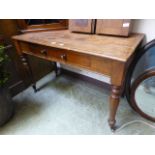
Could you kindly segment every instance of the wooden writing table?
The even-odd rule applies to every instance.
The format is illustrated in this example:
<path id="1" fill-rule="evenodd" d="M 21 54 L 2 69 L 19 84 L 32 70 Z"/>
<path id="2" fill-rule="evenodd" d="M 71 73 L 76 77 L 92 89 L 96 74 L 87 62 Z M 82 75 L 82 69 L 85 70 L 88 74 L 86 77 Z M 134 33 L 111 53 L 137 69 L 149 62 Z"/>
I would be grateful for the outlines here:
<path id="1" fill-rule="evenodd" d="M 25 69 L 29 72 L 33 82 L 33 78 L 31 69 L 26 58 L 26 54 L 31 55 L 55 62 L 59 62 L 63 64 L 67 64 L 78 67 L 82 68 L 102 74 L 110 77 L 111 84 L 112 88 L 110 97 L 110 101 L 109 106 L 110 104 L 109 115 L 109 125 L 113 130 L 115 126 L 115 117 L 121 94 L 125 80 L 125 76 L 127 68 L 131 61 L 133 56 L 134 56 L 134 52 L 145 36 L 142 34 L 131 34 L 131 36 L 127 38 L 119 37 L 105 36 L 84 34 L 76 33 L 72 33 L 67 30 L 60 30 L 58 31 L 52 31 L 44 32 L 30 33 L 14 36 L 13 37 L 14 42 L 18 53 L 24 65 Z M 36 89 L 34 82 L 33 88 Z M 57 74 L 57 68 L 56 70 Z"/>

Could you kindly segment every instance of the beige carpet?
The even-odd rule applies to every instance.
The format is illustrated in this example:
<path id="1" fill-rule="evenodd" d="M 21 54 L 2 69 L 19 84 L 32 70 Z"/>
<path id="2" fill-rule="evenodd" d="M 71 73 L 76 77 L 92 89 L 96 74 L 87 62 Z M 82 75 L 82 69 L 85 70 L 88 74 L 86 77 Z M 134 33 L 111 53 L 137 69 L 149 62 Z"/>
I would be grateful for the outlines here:
<path id="1" fill-rule="evenodd" d="M 109 128 L 107 121 L 108 117 L 108 101 L 109 91 L 96 86 L 88 82 L 85 82 L 76 78 L 71 77 L 67 75 L 62 75 L 56 78 L 53 72 L 45 77 L 38 81 L 37 86 L 41 88 L 39 92 L 34 93 L 32 88 L 30 87 L 13 98 L 13 100 L 16 105 L 16 111 L 14 116 L 7 124 L 0 128 L 0 134 L 26 135 L 43 134 L 113 134 Z M 146 121 L 146 120 L 142 118 L 131 109 L 125 99 L 122 99 L 119 108 L 117 115 L 117 125 L 119 126 L 129 121 L 138 119 Z M 127 126 L 120 131 L 114 134 L 155 134 L 155 130 L 141 123 L 135 123 Z M 148 122 L 154 125 L 154 123 Z"/>

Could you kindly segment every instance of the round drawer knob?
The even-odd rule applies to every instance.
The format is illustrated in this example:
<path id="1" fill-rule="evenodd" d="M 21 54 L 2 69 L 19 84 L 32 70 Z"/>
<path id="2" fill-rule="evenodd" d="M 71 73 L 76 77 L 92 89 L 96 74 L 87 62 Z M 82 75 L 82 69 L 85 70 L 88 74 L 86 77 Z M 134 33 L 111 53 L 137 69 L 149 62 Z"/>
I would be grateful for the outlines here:
<path id="1" fill-rule="evenodd" d="M 39 52 L 42 54 L 47 55 L 47 51 L 48 50 L 44 49 Z"/>
<path id="2" fill-rule="evenodd" d="M 61 57 L 61 59 L 65 60 L 66 59 L 66 55 L 64 54 L 63 54 L 59 57 Z"/>

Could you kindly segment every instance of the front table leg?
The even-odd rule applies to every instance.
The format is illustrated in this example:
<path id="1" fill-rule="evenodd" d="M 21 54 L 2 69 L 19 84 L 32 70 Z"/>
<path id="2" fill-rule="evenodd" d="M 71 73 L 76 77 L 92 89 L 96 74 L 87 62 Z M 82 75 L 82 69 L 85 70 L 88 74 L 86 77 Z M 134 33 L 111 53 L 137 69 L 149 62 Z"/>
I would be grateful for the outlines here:
<path id="1" fill-rule="evenodd" d="M 119 86 L 114 86 L 113 84 L 112 89 L 112 90 L 110 98 L 110 109 L 109 116 L 109 120 L 108 120 L 110 128 L 113 130 L 115 130 L 115 125 L 116 121 L 115 118 L 116 114 L 120 99 L 121 93 L 121 91 L 119 90 L 121 90 Z"/>

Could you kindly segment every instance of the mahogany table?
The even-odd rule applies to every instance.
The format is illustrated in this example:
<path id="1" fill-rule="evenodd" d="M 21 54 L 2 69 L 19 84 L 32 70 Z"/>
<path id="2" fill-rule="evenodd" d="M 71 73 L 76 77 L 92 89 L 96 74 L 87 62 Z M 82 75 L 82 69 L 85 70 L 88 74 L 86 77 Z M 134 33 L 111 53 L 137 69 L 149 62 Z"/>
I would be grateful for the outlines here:
<path id="1" fill-rule="evenodd" d="M 26 70 L 32 78 L 33 83 L 33 87 L 36 91 L 35 81 L 33 79 L 31 68 L 27 60 L 26 55 L 32 55 L 38 57 L 55 62 L 58 62 L 63 64 L 67 64 L 85 69 L 108 76 L 109 76 L 111 84 L 111 89 L 112 87 L 110 98 L 109 105 L 109 119 L 108 121 L 111 129 L 115 129 L 115 117 L 121 94 L 125 81 L 125 77 L 128 67 L 131 62 L 135 52 L 137 48 L 144 38 L 144 34 L 137 34 L 139 33 L 131 34 L 129 38 L 122 37 L 97 35 L 74 33 L 72 33 L 67 30 L 59 30 L 57 31 L 50 31 L 44 32 L 30 33 L 13 36 L 14 44 Z M 57 68 L 56 71 L 57 74 Z"/>

